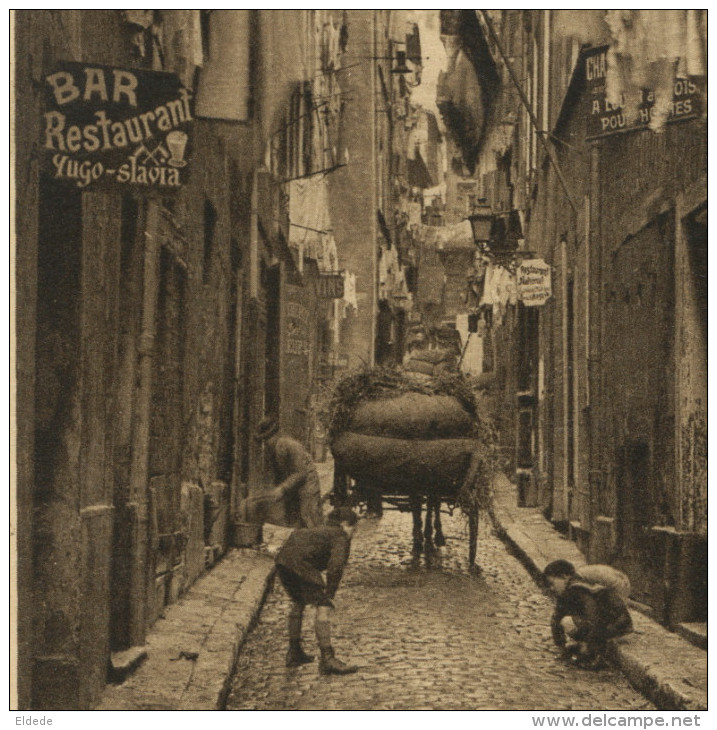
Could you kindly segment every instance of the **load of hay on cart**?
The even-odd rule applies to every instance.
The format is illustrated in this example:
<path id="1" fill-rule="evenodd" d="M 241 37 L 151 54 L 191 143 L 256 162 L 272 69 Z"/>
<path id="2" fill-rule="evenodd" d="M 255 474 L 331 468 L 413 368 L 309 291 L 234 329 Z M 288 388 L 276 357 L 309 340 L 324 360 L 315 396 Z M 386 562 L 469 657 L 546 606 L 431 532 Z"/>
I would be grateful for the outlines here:
<path id="1" fill-rule="evenodd" d="M 382 368 L 374 368 L 344 378 L 336 386 L 330 406 L 330 446 L 335 462 L 333 502 L 365 506 L 379 512 L 385 503 L 396 509 L 413 512 L 413 552 L 432 547 L 432 515 L 436 523 L 435 545 L 444 544 L 440 520 L 441 504 L 451 513 L 457 506 L 468 517 L 469 563 L 474 564 L 476 555 L 479 512 L 490 507 L 492 474 L 494 467 L 495 439 L 492 423 L 488 417 L 479 413 L 469 377 L 453 372 L 419 379 L 404 371 Z M 424 498 L 426 502 L 426 525 L 422 532 L 420 518 Z"/>

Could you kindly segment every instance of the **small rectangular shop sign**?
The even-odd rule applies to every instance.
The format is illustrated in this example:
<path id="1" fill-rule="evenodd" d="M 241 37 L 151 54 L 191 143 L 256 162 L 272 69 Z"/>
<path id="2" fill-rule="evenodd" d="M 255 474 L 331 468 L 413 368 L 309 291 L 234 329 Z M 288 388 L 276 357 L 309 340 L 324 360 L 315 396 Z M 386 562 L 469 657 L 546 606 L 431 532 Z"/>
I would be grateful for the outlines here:
<path id="1" fill-rule="evenodd" d="M 516 280 L 518 299 L 522 301 L 525 306 L 542 306 L 549 300 L 552 295 L 551 268 L 543 259 L 526 259 L 521 262 L 516 271 Z"/>
<path id="2" fill-rule="evenodd" d="M 167 192 L 180 187 L 185 183 L 188 170 L 189 132 L 193 120 L 191 92 L 186 89 L 175 74 L 137 69 L 123 69 L 93 64 L 62 62 L 45 76 L 45 104 L 41 135 L 45 169 L 54 179 L 69 182 L 80 188 L 130 186 Z"/>
<path id="3" fill-rule="evenodd" d="M 344 294 L 344 281 L 342 273 L 336 274 L 320 273 L 317 282 L 318 298 L 330 299 L 343 298 Z"/>
<path id="4" fill-rule="evenodd" d="M 286 293 L 287 299 L 285 313 L 285 322 L 286 342 L 285 351 L 287 355 L 299 356 L 304 358 L 311 353 L 309 333 L 310 319 L 309 311 L 301 301 L 295 301 L 303 296 L 301 287 L 287 285 Z"/>
<path id="5" fill-rule="evenodd" d="M 614 105 L 607 101 L 606 84 L 608 64 L 608 47 L 588 50 L 584 55 L 584 75 L 586 94 L 587 139 L 592 139 L 630 131 L 647 129 L 652 118 L 652 111 L 655 104 L 655 92 L 648 89 L 641 89 L 637 112 L 627 116 L 623 107 Z M 693 118 L 702 113 L 704 77 L 690 77 L 688 78 L 674 78 L 673 91 L 667 123 Z"/>

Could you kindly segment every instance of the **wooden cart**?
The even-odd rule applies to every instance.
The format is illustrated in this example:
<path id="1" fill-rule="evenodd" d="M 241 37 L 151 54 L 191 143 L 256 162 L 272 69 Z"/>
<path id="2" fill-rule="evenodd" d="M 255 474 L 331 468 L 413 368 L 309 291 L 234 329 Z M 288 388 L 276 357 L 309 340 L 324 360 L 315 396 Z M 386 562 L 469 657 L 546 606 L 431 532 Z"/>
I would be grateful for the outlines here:
<path id="1" fill-rule="evenodd" d="M 476 557 L 479 511 L 485 490 L 484 447 L 476 437 L 470 415 L 456 423 L 441 422 L 441 415 L 453 406 L 446 401 L 451 397 L 413 393 L 398 395 L 381 411 L 381 404 L 371 403 L 372 419 L 356 417 L 344 431 L 333 434 L 330 445 L 335 461 L 333 504 L 365 505 L 370 510 L 379 511 L 385 503 L 400 511 L 412 511 L 418 502 L 420 519 L 420 506 L 425 498 L 427 504 L 444 505 L 450 513 L 459 505 L 468 518 L 469 538 L 469 564 L 473 565 Z M 410 400 L 418 414 L 407 422 L 401 400 Z M 414 516 L 414 550 L 416 536 Z"/>

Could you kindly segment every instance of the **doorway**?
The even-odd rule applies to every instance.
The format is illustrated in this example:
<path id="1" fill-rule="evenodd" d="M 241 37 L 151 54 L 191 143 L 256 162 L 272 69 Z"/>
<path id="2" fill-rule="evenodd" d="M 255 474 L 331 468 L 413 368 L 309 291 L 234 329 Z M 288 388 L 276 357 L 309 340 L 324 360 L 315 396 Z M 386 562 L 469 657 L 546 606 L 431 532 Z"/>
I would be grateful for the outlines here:
<path id="1" fill-rule="evenodd" d="M 186 272 L 174 255 L 163 247 L 159 256 L 159 285 L 156 315 L 156 333 L 153 368 L 149 450 L 149 481 L 157 549 L 154 557 L 156 597 L 153 616 L 171 600 L 172 582 L 180 566 L 183 553 L 181 515 L 181 474 L 184 413 L 184 372 Z"/>
<path id="2" fill-rule="evenodd" d="M 659 544 L 654 540 L 650 530 L 650 517 L 653 511 L 651 483 L 653 471 L 651 451 L 648 443 L 643 440 L 629 440 L 617 451 L 616 470 L 617 523 L 618 566 L 630 576 L 632 585 L 632 595 L 636 600 L 653 607 L 661 607 L 664 599 L 661 589 L 661 570 L 664 560 Z"/>

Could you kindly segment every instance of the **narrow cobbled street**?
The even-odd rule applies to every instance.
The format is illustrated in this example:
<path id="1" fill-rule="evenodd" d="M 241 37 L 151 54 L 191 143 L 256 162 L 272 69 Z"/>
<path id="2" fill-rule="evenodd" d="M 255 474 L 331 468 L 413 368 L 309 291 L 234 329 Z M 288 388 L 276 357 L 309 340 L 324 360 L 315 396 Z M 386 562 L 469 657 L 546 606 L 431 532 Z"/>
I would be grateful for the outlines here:
<path id="1" fill-rule="evenodd" d="M 297 669 L 285 669 L 286 625 L 289 601 L 277 580 L 255 628 L 241 652 L 235 679 L 227 703 L 228 710 L 451 710 L 647 710 L 655 707 L 636 691 L 616 668 L 591 673 L 563 665 L 550 637 L 549 619 L 552 605 L 517 559 L 509 554 L 487 520 L 481 520 L 478 550 L 479 572 L 468 572 L 465 520 L 458 514 L 443 519 L 448 544 L 428 560 L 411 558 L 411 516 L 388 510 L 382 519 L 363 521 L 353 540 L 351 559 L 338 593 L 333 624 L 336 655 L 361 667 L 357 674 L 344 677 L 320 677 L 316 662 Z M 318 653 L 313 632 L 313 615 L 304 624 L 304 647 L 311 653 Z"/>

